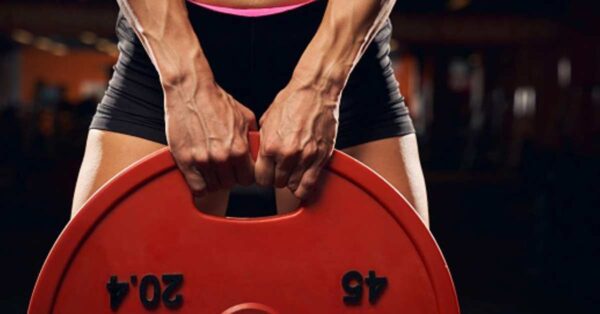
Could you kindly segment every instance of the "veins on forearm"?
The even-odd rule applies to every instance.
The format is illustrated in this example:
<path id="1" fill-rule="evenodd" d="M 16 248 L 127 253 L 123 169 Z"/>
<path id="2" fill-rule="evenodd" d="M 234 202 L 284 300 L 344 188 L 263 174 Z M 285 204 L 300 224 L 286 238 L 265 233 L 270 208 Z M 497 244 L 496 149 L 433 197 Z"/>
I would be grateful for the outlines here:
<path id="1" fill-rule="evenodd" d="M 373 39 L 378 31 L 386 21 L 396 0 L 330 0 L 327 6 L 324 17 L 317 32 L 298 63 L 295 73 L 307 80 L 317 81 L 316 85 L 328 88 L 334 88 L 345 85 L 350 73 Z"/>
<path id="2" fill-rule="evenodd" d="M 140 0 L 117 0 L 125 17 L 126 17 L 160 75 L 162 85 L 176 85 L 187 79 L 192 71 L 209 79 L 212 74 L 198 40 L 188 18 L 188 14 L 184 0 L 166 0 L 162 1 Z"/>

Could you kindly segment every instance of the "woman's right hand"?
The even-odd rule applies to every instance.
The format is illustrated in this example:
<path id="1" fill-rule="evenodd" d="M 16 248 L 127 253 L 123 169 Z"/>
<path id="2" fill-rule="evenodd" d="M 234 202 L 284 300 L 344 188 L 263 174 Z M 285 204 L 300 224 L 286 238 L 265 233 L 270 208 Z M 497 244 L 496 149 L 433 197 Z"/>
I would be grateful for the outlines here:
<path id="1" fill-rule="evenodd" d="M 228 189 L 237 184 L 248 185 L 254 183 L 254 162 L 251 156 L 248 141 L 248 132 L 256 129 L 256 120 L 253 112 L 238 102 L 212 80 L 204 80 L 199 84 L 181 84 L 163 86 L 165 101 L 165 116 L 167 140 L 172 154 L 179 168 L 182 172 L 193 194 L 198 197 L 203 196 L 207 193 L 221 189 Z"/>

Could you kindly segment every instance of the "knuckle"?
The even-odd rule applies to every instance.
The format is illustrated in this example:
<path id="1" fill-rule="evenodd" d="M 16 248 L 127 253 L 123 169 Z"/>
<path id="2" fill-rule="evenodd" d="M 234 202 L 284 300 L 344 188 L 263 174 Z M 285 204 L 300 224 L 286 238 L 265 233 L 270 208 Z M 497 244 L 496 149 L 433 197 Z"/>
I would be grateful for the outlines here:
<path id="1" fill-rule="evenodd" d="M 323 156 L 327 155 L 327 149 L 322 147 L 315 147 L 314 150 L 314 156 L 319 157 L 325 157 Z"/>
<path id="2" fill-rule="evenodd" d="M 312 186 L 316 183 L 317 179 L 317 176 L 315 175 L 308 175 L 301 181 L 303 181 L 302 184 L 306 186 Z"/>
<path id="3" fill-rule="evenodd" d="M 197 195 L 201 195 L 205 193 L 206 191 L 206 186 L 205 184 L 197 183 L 192 183 L 188 182 L 192 194 Z"/>
<path id="4" fill-rule="evenodd" d="M 269 141 L 265 143 L 263 149 L 265 154 L 268 155 L 273 155 L 277 154 L 279 150 L 279 146 L 276 142 L 272 141 Z"/>
<path id="5" fill-rule="evenodd" d="M 190 166 L 194 164 L 194 162 L 193 158 L 189 157 L 177 157 L 176 155 L 175 159 L 180 168 L 185 169 L 189 168 Z"/>
<path id="6" fill-rule="evenodd" d="M 230 154 L 234 158 L 240 158 L 245 156 L 248 152 L 248 145 L 244 144 L 240 144 L 232 146 Z"/>
<path id="7" fill-rule="evenodd" d="M 180 150 L 176 151 L 173 151 L 172 154 L 177 163 L 181 165 L 187 165 L 192 163 L 193 161 L 192 155 L 185 151 Z"/>
<path id="8" fill-rule="evenodd" d="M 301 185 L 295 192 L 299 198 L 303 198 L 307 195 L 313 190 L 313 186 L 305 185 Z"/>
<path id="9" fill-rule="evenodd" d="M 292 158 L 298 156 L 303 151 L 297 146 L 285 146 L 281 151 L 281 153 L 282 157 L 287 158 Z"/>
<path id="10" fill-rule="evenodd" d="M 314 184 L 305 181 L 301 183 L 300 186 L 303 190 L 308 190 L 312 189 L 312 188 Z"/>
<path id="11" fill-rule="evenodd" d="M 298 188 L 294 193 L 294 195 L 298 198 L 302 199 L 306 196 L 307 192 L 308 191 L 302 188 Z"/>
<path id="12" fill-rule="evenodd" d="M 196 152 L 190 155 L 190 161 L 197 164 L 204 164 L 208 163 L 208 157 L 206 153 L 199 151 Z"/>
<path id="13" fill-rule="evenodd" d="M 210 160 L 218 164 L 226 163 L 227 162 L 229 158 L 229 154 L 227 154 L 224 150 L 218 149 L 220 150 L 215 150 L 211 151 L 210 156 Z"/>
<path id="14" fill-rule="evenodd" d="M 318 149 L 314 146 L 316 145 L 310 145 L 306 147 L 303 153 L 304 153 L 305 158 L 310 158 L 315 157 L 318 153 Z"/>

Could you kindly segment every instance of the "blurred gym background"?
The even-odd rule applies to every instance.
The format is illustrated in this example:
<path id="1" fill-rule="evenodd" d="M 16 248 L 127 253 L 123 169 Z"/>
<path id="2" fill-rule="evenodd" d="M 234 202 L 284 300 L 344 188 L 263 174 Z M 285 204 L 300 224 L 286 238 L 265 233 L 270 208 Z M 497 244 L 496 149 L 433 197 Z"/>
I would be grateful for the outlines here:
<path id="1" fill-rule="evenodd" d="M 433 233 L 444 251 L 454 277 L 464 313 L 599 313 L 598 285 L 600 193 L 597 181 L 600 176 L 600 12 L 597 1 L 577 0 L 398 0 L 391 18 L 394 26 L 393 55 L 396 72 L 418 130 L 422 160 L 427 180 Z M 87 127 L 105 88 L 117 55 L 114 24 L 118 9 L 114 0 L 5 0 L 0 3 L 0 233 L 0 262 L 4 283 L 0 289 L 1 313 L 24 313 L 34 281 L 46 255 L 68 218 L 72 192 L 84 148 Z"/>

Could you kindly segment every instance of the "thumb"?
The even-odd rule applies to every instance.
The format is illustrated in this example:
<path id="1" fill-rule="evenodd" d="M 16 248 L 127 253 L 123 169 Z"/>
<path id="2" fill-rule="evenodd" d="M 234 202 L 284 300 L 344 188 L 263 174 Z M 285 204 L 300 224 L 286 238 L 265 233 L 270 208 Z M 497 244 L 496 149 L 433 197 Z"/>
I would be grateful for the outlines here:
<path id="1" fill-rule="evenodd" d="M 262 186 L 272 186 L 274 182 L 275 169 L 274 168 L 274 163 L 271 157 L 263 155 L 259 152 L 255 165 L 255 179 L 256 183 Z"/>

